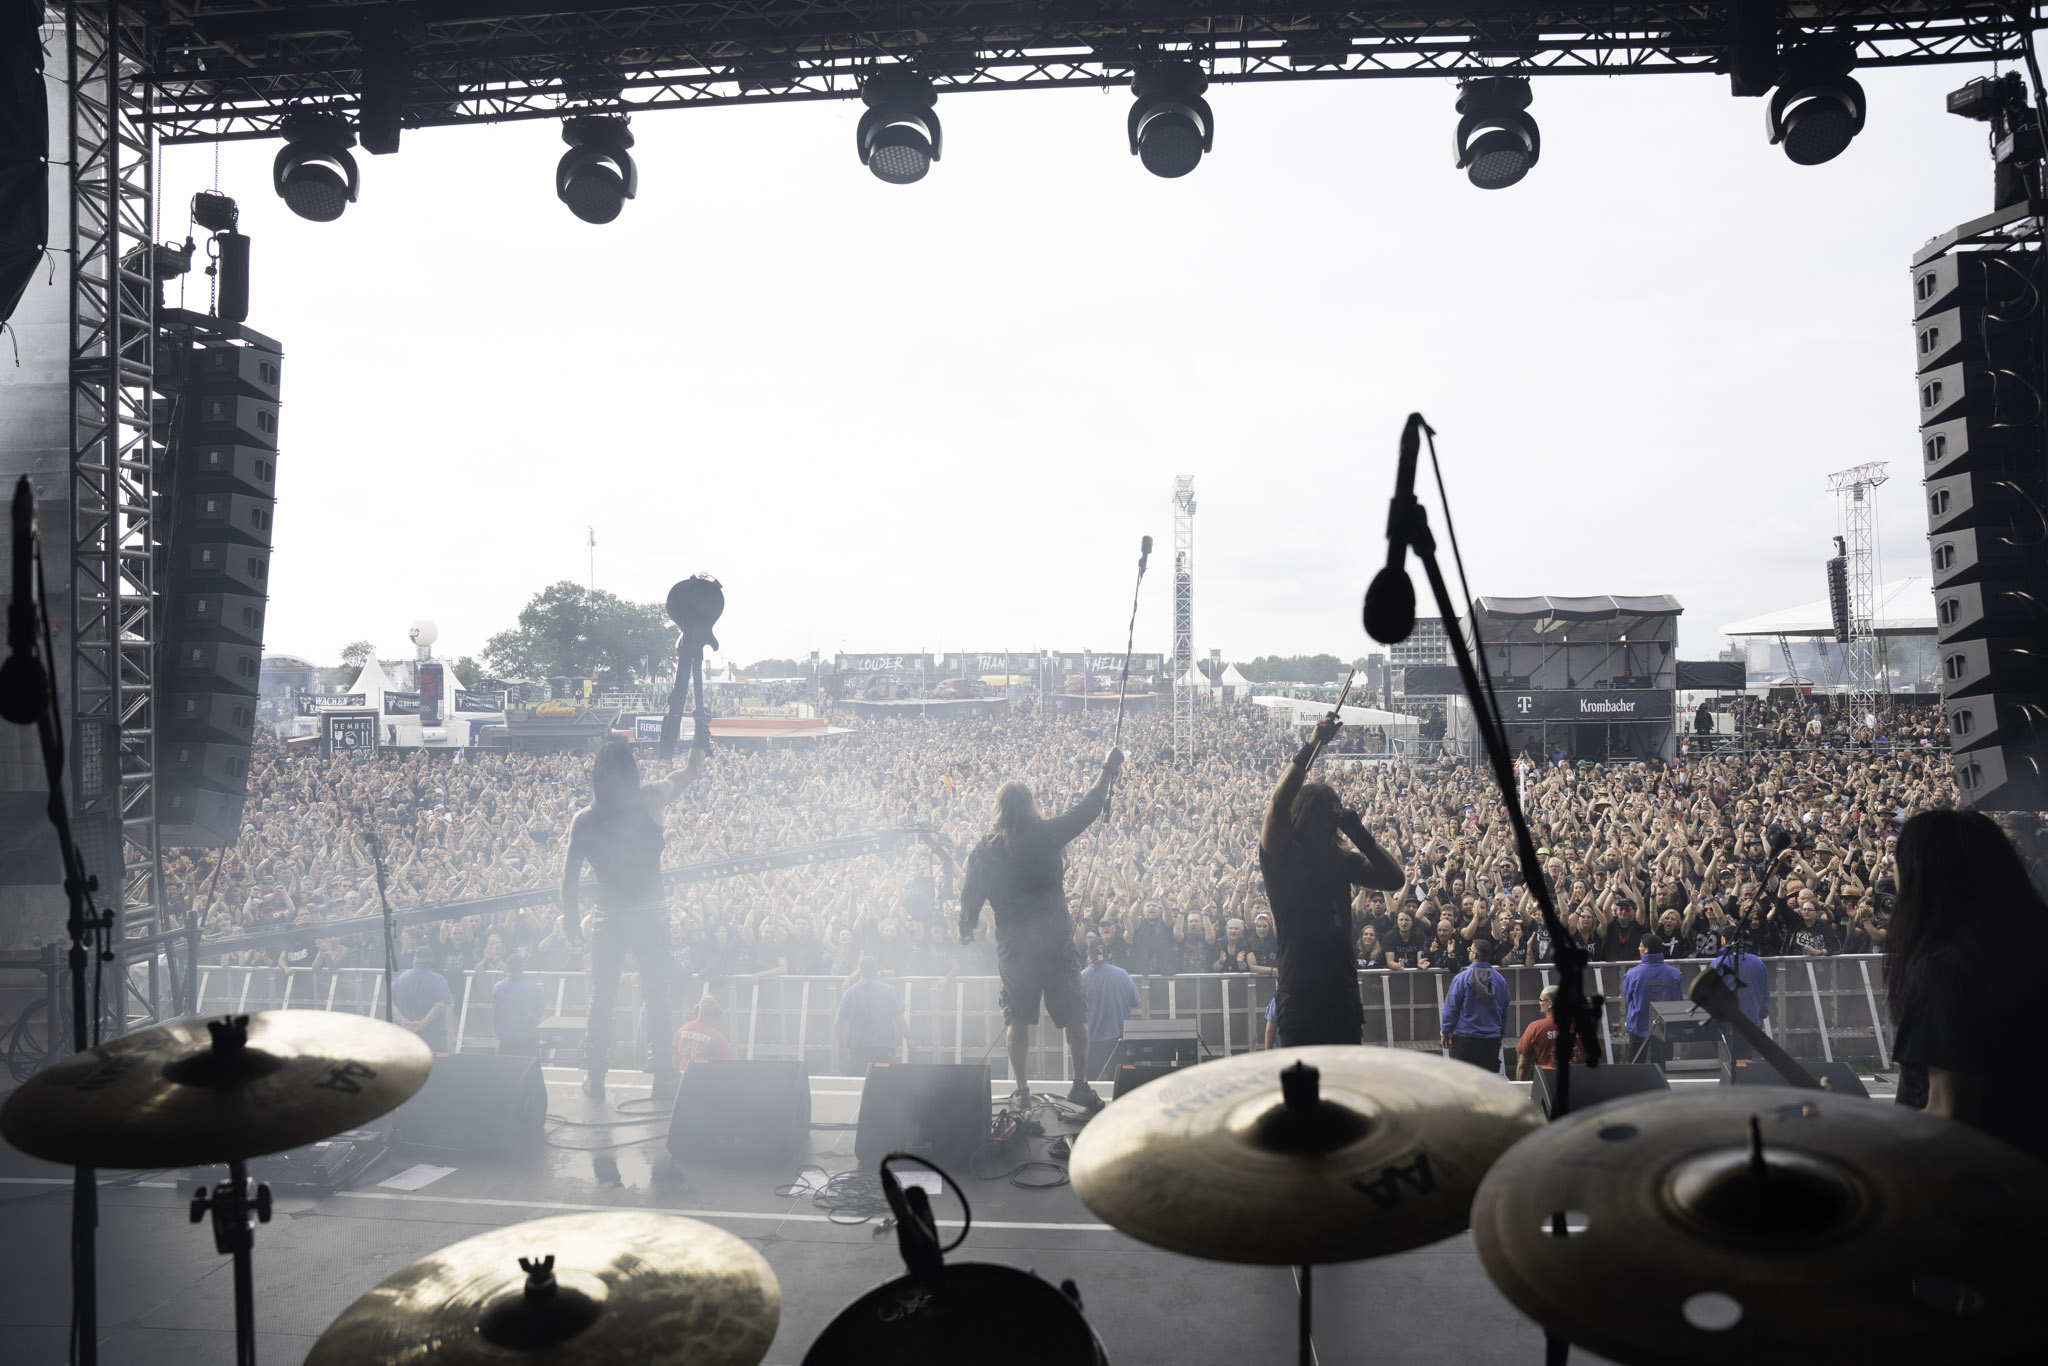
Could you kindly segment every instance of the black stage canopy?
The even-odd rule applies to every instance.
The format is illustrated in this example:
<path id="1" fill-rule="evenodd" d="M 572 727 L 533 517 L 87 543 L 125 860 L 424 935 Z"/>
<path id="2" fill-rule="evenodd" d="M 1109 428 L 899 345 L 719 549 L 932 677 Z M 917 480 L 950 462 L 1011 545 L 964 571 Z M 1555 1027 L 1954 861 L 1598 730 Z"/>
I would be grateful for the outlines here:
<path id="1" fill-rule="evenodd" d="M 1483 0 L 1353 6 L 1322 0 L 1282 7 L 1216 7 L 1179 0 L 877 2 L 873 0 L 723 0 L 717 3 L 578 3 L 573 0 L 418 0 L 414 3 L 265 3 L 261 0 L 169 0 L 126 8 L 147 30 L 148 119 L 170 143 L 273 136 L 282 117 L 300 107 L 355 114 L 367 83 L 400 109 L 402 127 L 428 127 L 700 105 L 851 98 L 880 64 L 908 63 L 945 95 L 959 91 L 1125 84 L 1140 64 L 1191 58 L 1217 83 L 1341 78 L 1726 73 L 1741 29 L 1789 45 L 1826 35 L 1849 41 L 1859 68 L 2020 59 L 2014 12 L 1977 1 L 1852 0 L 1848 3 L 1487 3 Z"/>

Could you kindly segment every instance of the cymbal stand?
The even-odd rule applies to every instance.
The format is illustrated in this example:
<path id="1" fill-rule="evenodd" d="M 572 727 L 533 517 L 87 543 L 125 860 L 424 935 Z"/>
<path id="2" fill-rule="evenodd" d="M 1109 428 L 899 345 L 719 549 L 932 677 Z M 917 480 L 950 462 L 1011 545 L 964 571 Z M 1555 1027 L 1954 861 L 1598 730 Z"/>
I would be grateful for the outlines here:
<path id="1" fill-rule="evenodd" d="M 1597 1065 L 1600 1020 L 1604 1019 L 1603 999 L 1586 995 L 1584 976 L 1591 955 L 1574 943 L 1559 917 L 1520 804 L 1513 765 L 1482 649 L 1477 665 L 1461 631 L 1447 632 L 1463 686 L 1474 710 L 1474 718 L 1508 816 L 1523 877 L 1550 936 L 1559 980 L 1554 1015 L 1559 1025 L 1551 1117 L 1554 1122 L 1569 1112 L 1571 1062 L 1578 1042 L 1584 1041 L 1587 1066 Z M 1443 621 L 1459 621 L 1436 554 L 1436 544 L 1421 503 L 1411 493 L 1398 500 L 1390 515 L 1390 534 L 1399 533 L 1422 564 Z M 1546 1333 L 1546 1366 L 1563 1366 L 1569 1354 L 1569 1341 Z M 1410 420 L 1428 434 L 1433 469 L 1436 465 L 1433 433 L 1416 413 Z M 1555 1237 L 1569 1236 L 1561 1217 L 1552 1224 Z M 1473 621 L 1474 644 L 1478 643 L 1476 621 L 1469 611 L 1465 619 Z"/>
<path id="2" fill-rule="evenodd" d="M 194 1193 L 190 1209 L 191 1222 L 197 1223 L 210 1214 L 217 1253 L 232 1256 L 235 1304 L 236 1366 L 256 1366 L 256 1350 L 253 1305 L 252 1253 L 255 1224 L 269 1222 L 272 1216 L 271 1192 L 266 1184 L 251 1184 L 243 1159 L 228 1161 L 229 1179 L 209 1189 L 203 1186 Z"/>

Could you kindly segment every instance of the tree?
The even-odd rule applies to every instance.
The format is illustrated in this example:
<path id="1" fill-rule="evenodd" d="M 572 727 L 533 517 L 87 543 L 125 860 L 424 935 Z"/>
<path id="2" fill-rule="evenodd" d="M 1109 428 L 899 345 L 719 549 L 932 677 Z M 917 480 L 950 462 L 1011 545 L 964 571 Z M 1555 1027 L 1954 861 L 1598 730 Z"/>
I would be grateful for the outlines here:
<path id="1" fill-rule="evenodd" d="M 466 690 L 474 688 L 477 680 L 485 672 L 475 658 L 466 655 L 458 658 L 450 667 L 458 684 Z"/>
<path id="2" fill-rule="evenodd" d="M 519 614 L 517 628 L 497 633 L 486 642 L 482 659 L 492 673 L 513 678 L 592 677 L 603 686 L 624 686 L 637 676 L 658 673 L 664 657 L 673 654 L 675 635 L 660 604 L 628 602 L 604 590 L 592 591 L 572 581 L 562 581 L 541 590 Z"/>
<path id="3" fill-rule="evenodd" d="M 339 654 L 340 661 L 337 666 L 321 670 L 323 686 L 331 690 L 337 690 L 348 687 L 359 675 L 364 666 L 374 657 L 374 643 L 368 640 L 356 640 L 343 645 Z"/>
<path id="4" fill-rule="evenodd" d="M 786 658 L 766 658 L 744 667 L 741 672 L 751 677 L 782 678 L 803 678 L 809 676 L 810 668 L 809 662 Z"/>

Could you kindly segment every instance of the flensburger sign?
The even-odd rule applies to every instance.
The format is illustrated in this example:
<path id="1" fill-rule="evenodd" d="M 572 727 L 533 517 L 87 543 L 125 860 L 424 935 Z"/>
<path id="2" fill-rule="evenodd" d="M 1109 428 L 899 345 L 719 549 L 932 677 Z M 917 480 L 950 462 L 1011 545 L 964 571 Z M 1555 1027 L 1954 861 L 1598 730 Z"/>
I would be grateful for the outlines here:
<path id="1" fill-rule="evenodd" d="M 1513 692 L 1503 695 L 1508 721 L 1668 721 L 1674 716 L 1672 692 L 1659 690 L 1550 690 Z"/>

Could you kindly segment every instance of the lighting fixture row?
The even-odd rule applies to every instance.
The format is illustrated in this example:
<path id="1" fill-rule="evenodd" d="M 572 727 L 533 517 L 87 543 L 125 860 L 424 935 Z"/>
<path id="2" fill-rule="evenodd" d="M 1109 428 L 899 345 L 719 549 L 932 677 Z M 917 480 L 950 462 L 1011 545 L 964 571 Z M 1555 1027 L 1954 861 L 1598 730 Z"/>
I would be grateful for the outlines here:
<path id="1" fill-rule="evenodd" d="M 1866 107 L 1862 88 L 1849 76 L 1854 51 L 1841 42 L 1821 42 L 1787 53 L 1765 112 L 1769 140 L 1797 164 L 1816 165 L 1838 156 L 1863 127 Z M 1191 173 L 1214 145 L 1215 119 L 1205 96 L 1209 77 L 1195 61 L 1169 61 L 1139 68 L 1134 75 L 1127 135 L 1131 151 L 1153 175 L 1173 179 Z M 856 130 L 857 156 L 877 178 L 895 185 L 921 180 L 943 151 L 933 84 L 905 64 L 880 68 L 862 84 L 863 113 Z M 1530 113 L 1531 82 L 1525 77 L 1486 77 L 1460 83 L 1454 164 L 1480 189 L 1501 189 L 1519 182 L 1540 159 L 1540 132 Z M 304 111 L 286 117 L 281 128 L 287 141 L 273 167 L 274 187 L 295 214 L 316 221 L 333 221 L 359 196 L 360 174 L 350 150 L 357 140 L 349 122 L 339 114 Z M 566 119 L 562 134 L 570 149 L 556 166 L 556 195 L 583 222 L 612 222 L 637 192 L 637 169 L 628 151 L 634 144 L 624 115 L 593 114 Z"/>

